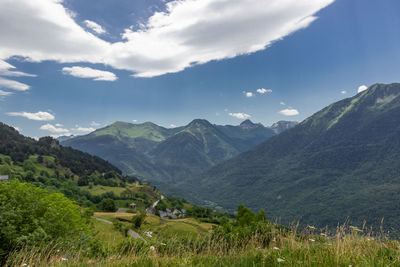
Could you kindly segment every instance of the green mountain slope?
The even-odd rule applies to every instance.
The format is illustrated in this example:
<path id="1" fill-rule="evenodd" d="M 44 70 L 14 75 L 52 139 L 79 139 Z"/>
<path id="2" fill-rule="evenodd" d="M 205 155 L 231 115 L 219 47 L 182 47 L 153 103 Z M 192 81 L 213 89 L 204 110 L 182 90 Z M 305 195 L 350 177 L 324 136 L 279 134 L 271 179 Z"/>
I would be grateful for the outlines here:
<path id="1" fill-rule="evenodd" d="M 202 199 L 233 210 L 239 202 L 256 210 L 263 209 L 271 216 L 279 218 L 284 222 L 290 222 L 301 219 L 304 223 L 320 225 L 336 226 L 338 222 L 342 223 L 348 218 L 355 223 L 360 223 L 365 219 L 370 224 L 379 225 L 383 217 L 386 226 L 400 227 L 400 201 L 400 84 L 383 85 L 377 84 L 352 98 L 342 100 L 323 109 L 293 128 L 275 136 L 251 150 L 218 165 L 205 173 L 199 178 L 194 179 L 182 186 L 188 190 L 188 195 L 195 195 Z"/>
<path id="2" fill-rule="evenodd" d="M 192 176 L 200 173 L 219 163 L 243 152 L 275 135 L 275 130 L 259 124 L 254 124 L 248 120 L 237 126 L 224 126 L 212 125 L 207 121 L 198 119 L 191 122 L 187 126 L 169 129 L 148 122 L 141 124 L 118 122 L 84 136 L 74 137 L 61 142 L 65 146 L 69 146 L 103 158 L 114 164 L 126 173 L 154 183 L 165 190 L 168 183 L 182 181 Z"/>

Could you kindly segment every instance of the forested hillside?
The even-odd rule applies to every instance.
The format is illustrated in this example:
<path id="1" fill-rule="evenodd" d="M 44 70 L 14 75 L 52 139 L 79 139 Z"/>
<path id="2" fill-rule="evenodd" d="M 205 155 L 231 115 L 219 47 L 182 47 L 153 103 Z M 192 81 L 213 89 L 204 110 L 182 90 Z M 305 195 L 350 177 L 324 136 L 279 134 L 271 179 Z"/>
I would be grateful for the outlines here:
<path id="1" fill-rule="evenodd" d="M 365 219 L 369 225 L 379 226 L 384 220 L 384 226 L 398 229 L 400 208 L 398 198 L 400 191 L 400 84 L 376 84 L 360 94 L 333 104 L 318 112 L 295 127 L 280 134 L 259 145 L 253 149 L 216 166 L 182 186 L 188 190 L 187 196 L 193 195 L 218 205 L 232 210 L 239 202 L 254 209 L 265 209 L 268 215 L 288 222 L 300 220 L 304 223 L 322 226 L 328 225 L 333 227 L 348 220 L 353 223 L 362 223 Z"/>

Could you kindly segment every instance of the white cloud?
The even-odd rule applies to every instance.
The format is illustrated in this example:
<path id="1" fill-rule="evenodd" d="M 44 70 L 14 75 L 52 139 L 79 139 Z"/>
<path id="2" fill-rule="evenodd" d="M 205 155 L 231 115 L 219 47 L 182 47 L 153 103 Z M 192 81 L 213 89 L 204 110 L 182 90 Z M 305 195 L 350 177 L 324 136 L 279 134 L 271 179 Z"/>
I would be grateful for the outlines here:
<path id="1" fill-rule="evenodd" d="M 360 93 L 368 89 L 369 88 L 365 85 L 361 85 L 358 89 L 358 93 Z"/>
<path id="2" fill-rule="evenodd" d="M 90 126 L 95 127 L 99 127 L 101 124 L 94 121 L 93 120 L 90 124 Z"/>
<path id="3" fill-rule="evenodd" d="M 7 79 L 0 77 L 0 88 L 5 88 L 12 89 L 18 91 L 25 91 L 30 89 L 30 86 L 20 82 L 12 80 Z"/>
<path id="4" fill-rule="evenodd" d="M 136 118 L 135 120 L 132 120 L 132 122 L 136 123 L 137 122 Z"/>
<path id="5" fill-rule="evenodd" d="M 12 126 L 13 128 L 19 132 L 21 131 L 21 128 L 20 128 L 16 126 Z"/>
<path id="6" fill-rule="evenodd" d="M 98 34 L 102 34 L 106 33 L 106 30 L 100 25 L 93 21 L 87 20 L 84 21 L 84 22 L 86 26 L 87 27 L 89 28 Z"/>
<path id="7" fill-rule="evenodd" d="M 178 127 L 174 124 L 170 124 L 169 127 L 171 128 L 175 128 Z"/>
<path id="8" fill-rule="evenodd" d="M 251 115 L 244 113 L 229 113 L 230 116 L 240 119 L 247 119 L 251 117 Z"/>
<path id="9" fill-rule="evenodd" d="M 85 133 L 92 132 L 96 130 L 95 128 L 89 127 L 84 127 L 76 126 L 78 127 L 70 130 L 72 130 Z"/>
<path id="10" fill-rule="evenodd" d="M 80 78 L 90 78 L 96 81 L 116 81 L 118 78 L 114 73 L 90 68 L 91 67 L 84 67 L 74 66 L 72 67 L 64 67 L 62 70 L 63 74 L 68 75 L 69 75 Z"/>
<path id="11" fill-rule="evenodd" d="M 38 1 L 26 0 L 0 1 L 0 35 L 2 39 L 0 46 L 0 59 L 4 60 L 14 56 L 20 56 L 30 61 L 54 60 L 65 63 L 81 62 L 106 64 L 118 69 L 130 70 L 138 77 L 151 77 L 168 73 L 177 72 L 194 65 L 229 58 L 262 50 L 277 41 L 294 32 L 310 25 L 316 18 L 314 14 L 335 0 L 236 0 L 232 1 L 220 0 L 174 0 L 166 3 L 166 12 L 155 12 L 142 27 L 136 29 L 126 29 L 122 35 L 122 41 L 111 43 L 101 39 L 83 28 L 75 22 L 71 12 L 63 6 L 63 0 L 44 0 Z"/>
<path id="12" fill-rule="evenodd" d="M 243 92 L 246 97 L 249 98 L 253 97 L 254 95 L 255 94 L 251 92 L 247 92 L 245 91 Z"/>
<path id="13" fill-rule="evenodd" d="M 285 106 L 287 104 L 284 102 L 280 102 L 280 106 L 281 105 Z"/>
<path id="14" fill-rule="evenodd" d="M 347 94 L 347 91 L 346 90 L 342 90 L 341 93 L 342 94 Z"/>
<path id="15" fill-rule="evenodd" d="M 63 124 L 58 123 L 54 125 L 57 127 L 63 127 Z"/>
<path id="16" fill-rule="evenodd" d="M 35 113 L 23 112 L 11 112 L 7 113 L 7 115 L 12 116 L 19 116 L 24 117 L 31 120 L 44 121 L 50 121 L 55 119 L 54 115 L 51 114 L 47 112 L 40 111 Z"/>
<path id="17" fill-rule="evenodd" d="M 19 77 L 24 76 L 31 77 L 35 77 L 38 75 L 30 74 L 14 70 L 16 69 L 15 66 L 12 65 L 0 59 L 0 75 L 5 76 L 10 76 Z"/>
<path id="18" fill-rule="evenodd" d="M 31 74 L 15 70 L 16 68 L 12 65 L 0 59 L 0 75 L 5 76 L 9 76 L 20 77 L 24 76 L 29 77 L 36 77 L 36 75 L 35 74 Z"/>
<path id="19" fill-rule="evenodd" d="M 12 92 L 8 92 L 6 91 L 0 90 L 0 99 L 3 97 L 8 96 L 14 94 Z"/>
<path id="20" fill-rule="evenodd" d="M 270 93 L 272 93 L 272 90 L 271 89 L 259 88 L 261 89 L 257 89 L 257 92 L 261 94 Z"/>
<path id="21" fill-rule="evenodd" d="M 299 115 L 299 114 L 298 110 L 290 108 L 286 109 L 279 111 L 279 114 L 286 116 L 294 116 Z"/>
<path id="22" fill-rule="evenodd" d="M 54 126 L 55 125 L 49 124 L 45 124 L 40 127 L 41 130 L 45 130 L 50 132 L 53 133 L 61 134 L 65 134 L 69 133 L 69 130 L 67 129 L 62 128 Z"/>

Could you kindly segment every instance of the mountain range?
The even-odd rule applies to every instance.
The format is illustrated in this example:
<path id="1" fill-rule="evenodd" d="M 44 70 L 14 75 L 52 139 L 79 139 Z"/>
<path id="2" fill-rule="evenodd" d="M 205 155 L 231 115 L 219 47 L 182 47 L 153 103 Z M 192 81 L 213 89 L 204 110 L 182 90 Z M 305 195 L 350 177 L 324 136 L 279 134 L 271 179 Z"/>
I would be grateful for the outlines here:
<path id="1" fill-rule="evenodd" d="M 400 220 L 400 104 L 400 84 L 377 84 L 353 97 L 345 99 L 324 108 L 296 126 L 273 137 L 252 149 L 219 164 L 202 174 L 180 185 L 187 197 L 194 196 L 216 206 L 220 206 L 232 211 L 239 202 L 256 210 L 265 209 L 268 217 L 279 218 L 285 223 L 300 221 L 317 226 L 335 226 L 346 221 L 361 225 L 365 219 L 367 224 L 379 226 L 383 220 L 385 226 L 398 229 Z"/>
<path id="2" fill-rule="evenodd" d="M 264 127 L 261 123 L 256 124 L 247 119 L 237 126 L 225 125 L 214 125 L 206 120 L 196 119 L 185 126 L 174 128 L 165 128 L 150 122 L 135 124 L 123 122 L 117 122 L 84 136 L 61 138 L 60 143 L 64 146 L 69 146 L 103 158 L 120 168 L 124 173 L 161 186 L 172 183 L 180 182 L 204 171 L 219 163 L 243 152 L 279 133 L 294 126 L 298 122 L 281 121 L 270 127 Z"/>

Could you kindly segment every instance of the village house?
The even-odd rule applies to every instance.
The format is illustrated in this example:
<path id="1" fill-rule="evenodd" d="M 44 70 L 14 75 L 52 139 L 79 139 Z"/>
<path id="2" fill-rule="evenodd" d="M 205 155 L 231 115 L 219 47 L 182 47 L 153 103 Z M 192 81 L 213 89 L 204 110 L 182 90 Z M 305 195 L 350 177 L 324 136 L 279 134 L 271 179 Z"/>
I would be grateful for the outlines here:
<path id="1" fill-rule="evenodd" d="M 134 203 L 132 203 L 128 206 L 134 211 L 136 211 L 136 204 Z"/>

